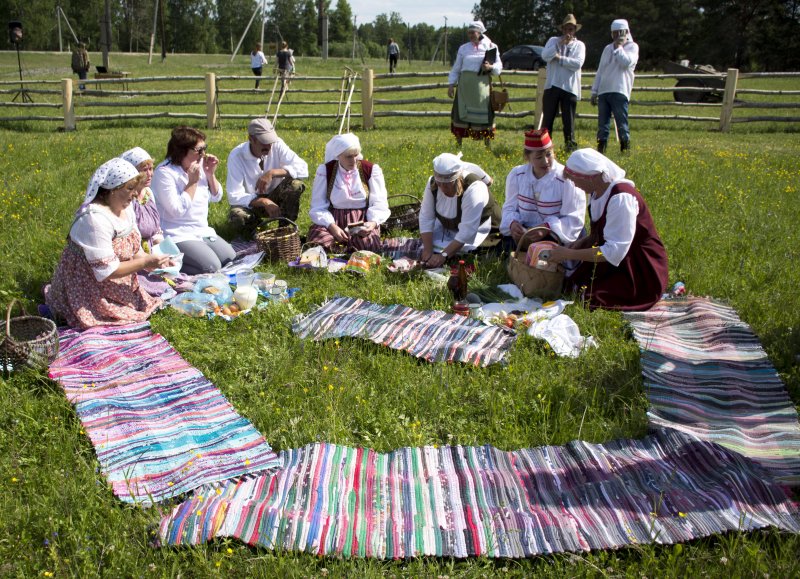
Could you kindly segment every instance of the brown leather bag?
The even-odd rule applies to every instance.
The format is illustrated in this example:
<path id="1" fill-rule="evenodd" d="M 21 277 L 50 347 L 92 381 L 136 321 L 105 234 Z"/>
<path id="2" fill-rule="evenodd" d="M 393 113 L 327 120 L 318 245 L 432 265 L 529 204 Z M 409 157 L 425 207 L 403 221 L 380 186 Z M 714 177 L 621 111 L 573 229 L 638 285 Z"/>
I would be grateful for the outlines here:
<path id="1" fill-rule="evenodd" d="M 500 88 L 490 87 L 490 98 L 492 110 L 495 112 L 501 112 L 509 102 L 509 95 L 507 89 L 503 86 L 502 77 L 499 77 Z"/>

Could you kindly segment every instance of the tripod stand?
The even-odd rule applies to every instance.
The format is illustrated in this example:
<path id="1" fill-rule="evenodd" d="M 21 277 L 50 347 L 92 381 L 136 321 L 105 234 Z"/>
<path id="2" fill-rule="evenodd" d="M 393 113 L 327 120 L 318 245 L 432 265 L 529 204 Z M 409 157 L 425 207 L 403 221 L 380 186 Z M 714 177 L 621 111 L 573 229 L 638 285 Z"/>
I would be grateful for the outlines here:
<path id="1" fill-rule="evenodd" d="M 16 92 L 12 102 L 16 102 L 17 98 L 21 98 L 21 103 L 34 103 L 28 91 L 25 87 L 23 81 L 19 44 L 15 43 L 16 50 L 18 59 L 18 64 L 20 84 L 20 90 Z"/>

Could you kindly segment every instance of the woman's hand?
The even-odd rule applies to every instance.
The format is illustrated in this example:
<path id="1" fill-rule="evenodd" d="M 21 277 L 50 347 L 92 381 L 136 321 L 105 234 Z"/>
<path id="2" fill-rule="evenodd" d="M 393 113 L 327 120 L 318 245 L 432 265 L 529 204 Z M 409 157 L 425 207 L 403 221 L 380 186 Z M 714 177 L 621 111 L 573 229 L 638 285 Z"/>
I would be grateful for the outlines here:
<path id="1" fill-rule="evenodd" d="M 206 154 L 203 160 L 203 169 L 207 176 L 210 182 L 219 164 L 219 158 L 214 155 L 210 154 Z"/>
<path id="2" fill-rule="evenodd" d="M 329 226 L 328 230 L 337 242 L 345 243 L 349 242 L 350 238 L 347 232 L 334 223 Z"/>
<path id="3" fill-rule="evenodd" d="M 455 93 L 455 89 L 454 85 L 449 85 L 448 88 L 448 93 L 447 93 L 449 98 L 454 98 Z"/>
<path id="4" fill-rule="evenodd" d="M 510 226 L 510 232 L 513 239 L 518 244 L 520 239 L 525 233 L 527 229 L 517 221 L 513 221 Z"/>
<path id="5" fill-rule="evenodd" d="M 493 69 L 493 65 L 487 61 L 484 61 L 482 67 L 482 68 L 484 71 L 489 72 Z"/>
<path id="6" fill-rule="evenodd" d="M 550 249 L 548 258 L 544 261 L 550 262 L 559 263 L 571 258 L 567 254 L 570 250 L 561 246 L 557 246 Z"/>
<path id="7" fill-rule="evenodd" d="M 367 236 L 377 227 L 377 223 L 370 221 L 368 221 L 363 223 L 357 234 L 358 236 L 363 237 Z"/>
<path id="8" fill-rule="evenodd" d="M 202 173 L 202 162 L 203 161 L 199 160 L 192 163 L 187 171 L 188 179 L 188 186 L 196 185 L 200 180 Z"/>
<path id="9" fill-rule="evenodd" d="M 173 266 L 171 259 L 169 255 L 158 255 L 148 254 L 144 259 L 144 264 L 143 269 L 147 271 L 154 271 L 152 270 Z"/>

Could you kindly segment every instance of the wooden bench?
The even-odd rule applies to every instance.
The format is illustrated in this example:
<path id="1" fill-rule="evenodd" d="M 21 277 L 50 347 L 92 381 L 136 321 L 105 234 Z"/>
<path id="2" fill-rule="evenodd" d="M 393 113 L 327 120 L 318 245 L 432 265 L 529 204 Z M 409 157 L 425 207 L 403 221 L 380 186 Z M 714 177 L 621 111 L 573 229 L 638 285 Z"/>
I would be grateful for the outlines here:
<path id="1" fill-rule="evenodd" d="M 126 71 L 113 71 L 104 73 L 98 72 L 94 73 L 94 79 L 98 80 L 107 79 L 126 79 L 130 77 L 130 73 Z M 123 92 L 129 90 L 129 85 L 126 81 L 121 84 Z M 96 90 L 102 90 L 102 84 L 96 82 Z"/>

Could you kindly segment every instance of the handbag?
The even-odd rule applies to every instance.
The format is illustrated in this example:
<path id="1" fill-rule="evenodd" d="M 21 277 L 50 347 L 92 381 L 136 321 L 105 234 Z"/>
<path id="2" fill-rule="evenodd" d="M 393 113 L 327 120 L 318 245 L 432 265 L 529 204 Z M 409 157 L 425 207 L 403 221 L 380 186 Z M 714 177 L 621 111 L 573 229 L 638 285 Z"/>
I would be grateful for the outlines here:
<path id="1" fill-rule="evenodd" d="M 535 246 L 539 250 L 536 254 L 536 266 L 528 266 L 527 248 L 525 244 L 528 234 L 540 228 L 530 228 L 519 240 L 516 250 L 510 254 L 507 266 L 507 271 L 510 279 L 522 292 L 527 297 L 535 297 L 546 300 L 555 299 L 560 296 L 563 285 L 565 272 L 563 267 L 559 264 L 554 268 L 543 262 L 540 268 L 538 256 L 541 251 L 548 249 L 548 242 L 540 242 Z M 527 245 L 532 245 L 529 241 Z"/>
<path id="2" fill-rule="evenodd" d="M 500 89 L 495 89 L 494 84 L 490 88 L 490 97 L 491 107 L 494 112 L 501 112 L 509 102 L 509 95 L 507 89 L 503 86 L 502 77 L 501 75 L 499 78 L 500 85 Z"/>

